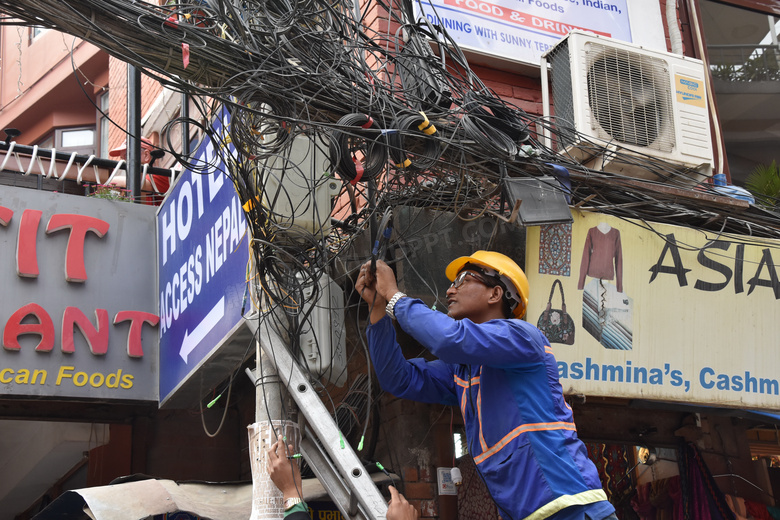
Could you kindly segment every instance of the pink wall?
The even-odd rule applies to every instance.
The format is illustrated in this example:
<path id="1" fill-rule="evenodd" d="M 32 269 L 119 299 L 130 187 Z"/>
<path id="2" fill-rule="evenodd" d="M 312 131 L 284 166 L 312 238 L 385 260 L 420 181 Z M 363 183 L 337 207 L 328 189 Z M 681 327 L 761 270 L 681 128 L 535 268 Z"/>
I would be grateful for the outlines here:
<path id="1" fill-rule="evenodd" d="M 23 144 L 32 144 L 43 138 L 56 127 L 95 125 L 96 112 L 92 102 L 107 83 L 108 56 L 94 46 L 53 31 L 46 31 L 29 43 L 29 28 L 5 26 L 0 33 L 0 58 L 4 65 L 0 82 L 0 130 L 13 126 L 23 132 L 17 140 Z M 80 70 L 78 77 L 74 75 L 73 64 Z M 90 97 L 83 96 L 82 86 Z"/>

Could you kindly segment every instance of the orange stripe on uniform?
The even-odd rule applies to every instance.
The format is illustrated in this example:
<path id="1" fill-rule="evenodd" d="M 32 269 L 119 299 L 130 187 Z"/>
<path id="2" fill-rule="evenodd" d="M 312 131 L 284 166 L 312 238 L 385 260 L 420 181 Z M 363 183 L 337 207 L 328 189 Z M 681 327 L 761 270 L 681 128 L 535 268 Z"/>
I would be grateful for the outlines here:
<path id="1" fill-rule="evenodd" d="M 466 388 L 480 383 L 480 377 L 473 378 L 472 377 L 470 382 L 463 379 L 455 375 L 454 378 L 454 382 L 459 386 Z"/>
<path id="2" fill-rule="evenodd" d="M 467 389 L 471 386 L 475 384 L 479 384 L 480 377 L 472 378 L 470 382 L 464 380 L 456 375 L 454 375 L 454 381 L 457 385 Z M 461 404 L 460 404 L 462 415 L 465 420 L 466 414 L 467 392 L 468 391 L 464 390 L 461 397 Z"/>
<path id="3" fill-rule="evenodd" d="M 474 458 L 474 462 L 478 464 L 502 450 L 509 442 L 523 433 L 538 431 L 567 430 L 577 431 L 574 423 L 564 422 L 552 422 L 550 423 L 538 423 L 521 425 L 510 432 L 496 444 L 486 451 Z"/>
<path id="4" fill-rule="evenodd" d="M 487 443 L 485 442 L 483 434 L 482 420 L 481 411 L 481 387 L 480 385 L 477 395 L 477 409 L 479 428 L 479 439 L 481 447 L 483 452 L 488 449 Z M 480 378 L 481 376 L 482 367 L 480 367 Z"/>

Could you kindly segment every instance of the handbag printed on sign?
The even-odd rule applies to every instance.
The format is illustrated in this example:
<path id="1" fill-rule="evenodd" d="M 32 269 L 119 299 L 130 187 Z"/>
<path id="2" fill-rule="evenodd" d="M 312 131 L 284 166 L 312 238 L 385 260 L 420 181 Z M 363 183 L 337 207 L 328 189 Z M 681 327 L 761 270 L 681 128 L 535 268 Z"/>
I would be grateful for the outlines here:
<path id="1" fill-rule="evenodd" d="M 560 343 L 570 345 L 574 344 L 575 332 L 575 328 L 574 323 L 571 317 L 566 311 L 565 299 L 562 286 L 560 279 L 556 279 L 552 285 L 546 309 L 538 319 L 537 326 L 545 335 L 551 343 Z M 556 285 L 559 289 L 562 302 L 561 309 L 552 309 L 552 300 Z"/>

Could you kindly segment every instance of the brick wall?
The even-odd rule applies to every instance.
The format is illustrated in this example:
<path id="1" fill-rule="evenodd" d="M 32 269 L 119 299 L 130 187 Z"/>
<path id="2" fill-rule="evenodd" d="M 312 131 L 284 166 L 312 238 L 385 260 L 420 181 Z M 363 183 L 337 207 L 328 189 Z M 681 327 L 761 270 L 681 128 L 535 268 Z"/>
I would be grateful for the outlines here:
<path id="1" fill-rule="evenodd" d="M 454 417 L 456 425 L 461 420 L 458 409 L 446 406 L 427 404 L 401 399 L 385 394 L 381 402 L 381 430 L 375 457 L 389 470 L 401 476 L 401 481 L 396 482 L 396 486 L 409 502 L 417 508 L 421 518 L 455 518 L 457 514 L 457 496 L 438 496 L 437 467 L 453 467 L 453 446 L 450 425 Z"/>
<path id="2" fill-rule="evenodd" d="M 115 148 L 125 142 L 126 136 L 125 132 L 127 120 L 127 64 L 112 56 L 109 61 L 109 115 L 115 124 L 110 126 L 109 135 L 109 150 Z M 145 74 L 141 74 L 141 116 L 145 116 L 157 98 L 162 92 L 163 88 L 159 81 Z"/>
<path id="3" fill-rule="evenodd" d="M 537 115 L 542 115 L 542 100 L 540 79 L 472 64 L 471 68 L 481 80 L 501 98 L 516 105 L 530 114 Z M 364 17 L 366 26 L 370 28 L 369 34 L 390 35 L 391 38 L 398 33 L 399 24 L 388 20 L 388 11 L 379 5 Z M 395 11 L 396 16 L 402 11 L 396 4 Z M 389 51 L 394 51 L 393 47 L 389 47 Z M 383 49 L 386 42 L 381 42 Z"/>

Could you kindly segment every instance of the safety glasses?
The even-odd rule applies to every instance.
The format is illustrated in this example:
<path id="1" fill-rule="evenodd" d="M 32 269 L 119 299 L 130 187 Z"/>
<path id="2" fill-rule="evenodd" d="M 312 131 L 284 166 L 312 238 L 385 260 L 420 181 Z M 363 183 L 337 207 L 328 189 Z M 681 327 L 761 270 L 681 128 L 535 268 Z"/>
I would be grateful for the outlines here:
<path id="1" fill-rule="evenodd" d="M 450 287 L 458 289 L 457 288 L 461 287 L 466 280 L 469 275 L 486 286 L 491 287 L 487 280 L 482 276 L 474 272 L 470 271 L 461 271 L 456 277 L 453 281 Z"/>

